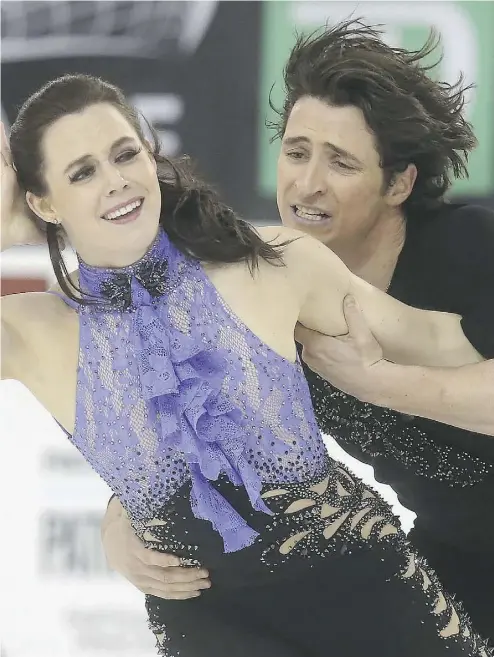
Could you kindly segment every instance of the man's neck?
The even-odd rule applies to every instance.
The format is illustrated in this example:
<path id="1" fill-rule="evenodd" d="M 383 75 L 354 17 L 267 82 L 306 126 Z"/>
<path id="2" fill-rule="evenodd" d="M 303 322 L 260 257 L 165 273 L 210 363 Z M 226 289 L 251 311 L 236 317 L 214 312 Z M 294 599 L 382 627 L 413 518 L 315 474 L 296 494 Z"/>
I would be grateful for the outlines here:
<path id="1" fill-rule="evenodd" d="M 390 284 L 398 258 L 404 245 L 406 229 L 405 219 L 402 213 L 397 214 L 380 219 L 362 241 L 346 245 L 331 245 L 331 247 L 344 262 L 351 271 L 361 278 L 382 290 L 387 290 Z"/>

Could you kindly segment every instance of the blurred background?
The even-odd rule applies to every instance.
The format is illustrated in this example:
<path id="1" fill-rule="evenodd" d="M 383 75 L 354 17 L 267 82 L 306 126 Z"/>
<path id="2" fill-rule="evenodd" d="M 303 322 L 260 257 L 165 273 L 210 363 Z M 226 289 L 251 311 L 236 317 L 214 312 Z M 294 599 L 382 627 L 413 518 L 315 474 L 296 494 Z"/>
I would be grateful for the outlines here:
<path id="1" fill-rule="evenodd" d="M 70 72 L 94 73 L 120 86 L 160 133 L 164 149 L 170 155 L 189 153 L 197 163 L 201 173 L 218 188 L 229 204 L 251 222 L 278 223 L 275 201 L 275 166 L 278 144 L 270 144 L 265 122 L 270 116 L 268 98 L 271 90 L 274 103 L 280 105 L 282 97 L 281 72 L 296 32 L 305 32 L 353 15 L 384 25 L 386 41 L 411 49 L 421 46 L 433 25 L 443 37 L 444 60 L 434 74 L 444 80 L 455 81 L 460 72 L 477 87 L 468 95 L 467 112 L 480 142 L 471 159 L 469 180 L 457 182 L 452 196 L 494 208 L 494 39 L 494 2 L 406 2 L 335 2 L 303 0 L 298 2 L 158 1 L 64 1 L 24 2 L 5 0 L 1 4 L 2 120 L 8 129 L 24 99 L 51 78 Z M 146 626 L 142 595 L 107 569 L 100 545 L 99 524 L 110 494 L 27 390 L 14 381 L 0 383 L 0 500 L 4 531 L 0 547 L 0 641 L 2 657 L 150 657 L 155 654 L 153 640 Z M 53 278 L 45 247 L 27 247 L 2 253 L 1 270 L 2 294 L 47 288 Z M 390 490 L 374 482 L 371 469 L 348 458 L 327 436 L 329 450 L 396 504 L 396 499 Z M 412 524 L 413 514 L 395 505 L 407 529 Z"/>

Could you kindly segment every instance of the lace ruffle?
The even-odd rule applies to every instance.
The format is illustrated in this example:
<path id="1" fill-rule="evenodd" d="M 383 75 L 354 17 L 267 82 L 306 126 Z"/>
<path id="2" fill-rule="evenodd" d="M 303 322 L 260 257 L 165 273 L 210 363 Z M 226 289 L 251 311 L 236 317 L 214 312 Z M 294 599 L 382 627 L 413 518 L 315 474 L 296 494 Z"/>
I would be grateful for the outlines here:
<path id="1" fill-rule="evenodd" d="M 210 521 L 215 529 L 223 538 L 225 552 L 235 551 L 252 544 L 258 535 L 210 483 L 217 480 L 222 472 L 235 485 L 244 487 L 255 510 L 273 515 L 261 498 L 262 481 L 247 460 L 245 453 L 248 431 L 241 412 L 222 393 L 223 380 L 227 371 L 226 360 L 220 350 L 211 351 L 188 336 L 170 327 L 169 323 L 161 320 L 159 308 L 153 305 L 151 296 L 142 291 L 140 303 L 134 314 L 136 350 L 143 394 L 146 400 L 154 403 L 162 431 L 161 439 L 170 447 L 183 454 L 191 475 L 191 507 L 195 517 Z"/>

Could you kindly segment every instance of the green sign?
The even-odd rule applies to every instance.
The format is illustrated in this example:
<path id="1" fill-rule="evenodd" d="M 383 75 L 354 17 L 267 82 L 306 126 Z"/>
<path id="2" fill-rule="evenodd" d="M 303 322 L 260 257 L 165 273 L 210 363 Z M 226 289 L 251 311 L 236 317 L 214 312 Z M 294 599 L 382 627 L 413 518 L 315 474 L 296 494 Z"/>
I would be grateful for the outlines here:
<path id="1" fill-rule="evenodd" d="M 392 45 L 414 50 L 419 49 L 424 43 L 431 27 L 435 27 L 442 37 L 443 62 L 430 74 L 449 82 L 457 81 L 460 71 L 464 74 L 466 83 L 476 82 L 476 88 L 467 96 L 466 117 L 472 122 L 479 144 L 469 159 L 470 179 L 456 181 L 453 191 L 457 194 L 471 196 L 484 196 L 494 191 L 494 98 L 492 94 L 492 82 L 494 78 L 494 2 L 427 2 L 423 1 L 377 2 L 340 2 L 303 0 L 279 2 L 274 0 L 266 0 L 263 4 L 263 27 L 259 135 L 259 170 L 258 186 L 260 195 L 270 198 L 276 194 L 276 163 L 280 142 L 268 143 L 272 133 L 265 126 L 266 120 L 275 118 L 269 107 L 269 95 L 276 107 L 281 107 L 283 102 L 282 71 L 297 33 L 309 33 L 326 24 L 330 25 L 353 16 L 362 18 L 373 25 L 383 25 L 385 40 Z M 432 54 L 431 63 L 437 59 L 437 54 Z"/>

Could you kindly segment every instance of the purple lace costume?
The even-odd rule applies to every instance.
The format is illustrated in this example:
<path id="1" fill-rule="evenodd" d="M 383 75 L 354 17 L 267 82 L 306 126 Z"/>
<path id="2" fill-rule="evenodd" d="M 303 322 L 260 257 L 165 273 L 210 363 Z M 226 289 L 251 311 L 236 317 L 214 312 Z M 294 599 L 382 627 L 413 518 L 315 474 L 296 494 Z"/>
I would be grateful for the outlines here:
<path id="1" fill-rule="evenodd" d="M 171 657 L 283 657 L 353 657 L 366 646 L 375 644 L 374 654 L 405 657 L 491 654 L 482 640 L 474 633 L 464 613 L 443 590 L 426 564 L 411 549 L 386 503 L 340 464 L 329 459 L 316 423 L 301 364 L 281 357 L 260 340 L 226 306 L 198 262 L 181 254 L 162 230 L 146 256 L 136 264 L 119 270 L 99 269 L 80 263 L 80 285 L 83 292 L 97 301 L 92 306 L 76 306 L 80 317 L 80 350 L 73 443 L 121 500 L 137 533 L 149 547 L 181 555 L 184 565 L 204 564 L 211 572 L 213 587 L 196 599 L 180 602 L 147 597 L 148 612 L 161 654 Z M 294 603 L 293 586 L 305 597 Z M 364 629 L 361 636 L 353 631 L 354 625 Z M 351 592 L 351 606 L 343 603 Z M 293 614 L 301 614 L 299 622 L 293 622 Z"/>

